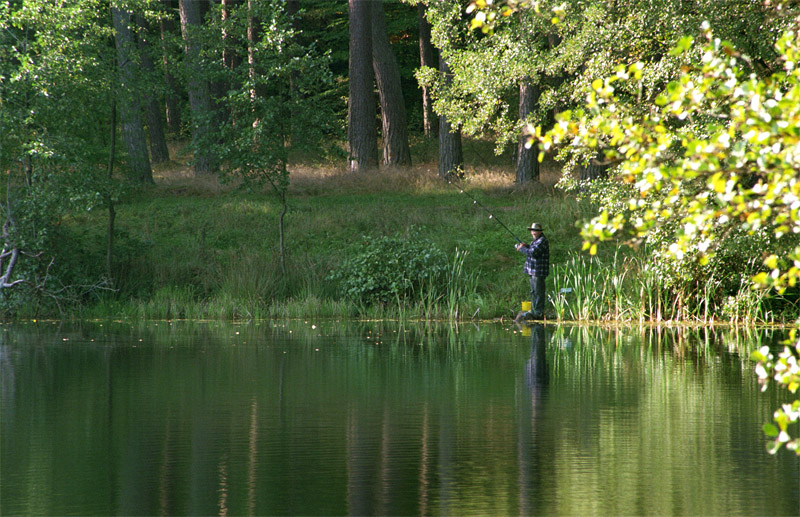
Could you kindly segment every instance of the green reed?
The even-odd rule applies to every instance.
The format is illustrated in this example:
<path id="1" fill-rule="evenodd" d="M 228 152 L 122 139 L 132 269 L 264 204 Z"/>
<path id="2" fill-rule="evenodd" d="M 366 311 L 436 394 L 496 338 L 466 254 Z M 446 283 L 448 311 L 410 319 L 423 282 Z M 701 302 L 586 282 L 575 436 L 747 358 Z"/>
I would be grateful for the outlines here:
<path id="1" fill-rule="evenodd" d="M 362 304 L 358 305 L 357 313 L 361 317 L 372 319 L 418 320 L 423 321 L 442 320 L 457 321 L 463 319 L 469 314 L 477 314 L 482 300 L 477 294 L 479 286 L 479 274 L 467 268 L 464 263 L 469 252 L 456 249 L 445 271 L 437 277 L 430 278 L 408 296 L 402 299 L 398 294 L 391 303 L 375 304 L 370 305 Z"/>
<path id="2" fill-rule="evenodd" d="M 749 288 L 746 283 L 733 295 L 725 294 L 725 282 L 713 275 L 709 276 L 693 291 L 680 292 L 673 290 L 645 255 L 623 256 L 619 251 L 606 258 L 575 253 L 569 255 L 567 260 L 553 266 L 554 293 L 549 297 L 558 319 L 583 321 L 594 320 L 637 321 L 642 322 L 674 321 L 693 322 L 710 324 L 719 321 L 741 324 L 776 321 L 777 317 L 769 305 L 770 293 Z"/>
<path id="3" fill-rule="evenodd" d="M 475 303 L 479 282 L 479 273 L 469 270 L 465 266 L 465 260 L 468 254 L 467 250 L 459 250 L 457 247 L 454 254 L 447 273 L 446 284 L 447 288 L 444 299 L 444 303 L 448 319 L 455 321 L 462 319 L 464 315 L 462 311 L 465 309 L 469 312 L 471 302 Z"/>
<path id="4" fill-rule="evenodd" d="M 609 289 L 613 290 L 613 283 L 610 277 L 617 269 L 613 267 L 608 268 L 596 257 L 590 257 L 579 254 L 570 254 L 567 260 L 563 263 L 553 265 L 553 282 L 556 287 L 554 294 L 551 299 L 556 310 L 556 319 L 573 320 L 586 320 L 601 319 L 608 315 L 606 294 Z M 614 304 L 618 302 L 615 297 Z M 617 258 L 615 254 L 614 263 Z"/>

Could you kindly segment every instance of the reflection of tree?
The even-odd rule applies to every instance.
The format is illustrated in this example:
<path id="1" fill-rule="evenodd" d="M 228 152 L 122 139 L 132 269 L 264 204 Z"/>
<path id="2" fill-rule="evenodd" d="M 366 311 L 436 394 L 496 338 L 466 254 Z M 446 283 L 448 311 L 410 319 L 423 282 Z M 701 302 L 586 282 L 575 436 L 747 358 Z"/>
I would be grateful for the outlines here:
<path id="1" fill-rule="evenodd" d="M 713 494 L 722 487 L 742 488 L 742 480 L 724 474 L 743 472 L 765 454 L 751 444 L 760 441 L 758 414 L 767 419 L 775 401 L 764 401 L 755 383 L 742 384 L 749 347 L 767 343 L 764 332 L 736 341 L 728 330 L 676 333 L 673 329 L 630 331 L 533 325 L 530 342 L 515 342 L 500 325 L 449 327 L 357 323 L 312 327 L 295 322 L 284 327 L 182 323 L 110 329 L 110 325 L 49 333 L 50 342 L 9 329 L 0 343 L 2 386 L 3 513 L 61 514 L 70 509 L 52 494 L 92 493 L 92 505 L 84 513 L 211 514 L 227 510 L 230 515 L 347 514 L 373 515 L 610 513 L 686 513 L 758 513 L 742 489 L 730 494 L 728 503 Z M 768 458 L 777 463 L 774 472 L 758 467 L 771 494 L 787 494 L 798 478 L 787 458 Z M 12 493 L 4 485 L 21 474 L 27 480 Z M 77 465 L 88 471 L 84 478 L 64 476 Z M 686 462 L 687 443 L 697 455 Z M 614 493 L 613 502 L 593 495 Z M 775 505 L 766 512 L 787 513 Z"/>
<path id="2" fill-rule="evenodd" d="M 347 509 L 349 515 L 371 515 L 375 514 L 372 504 L 372 468 L 373 460 L 370 456 L 369 446 L 370 440 L 363 428 L 363 425 L 356 410 L 349 410 L 347 420 L 346 436 L 347 450 L 346 455 L 348 480 L 347 485 Z"/>
<path id="3" fill-rule="evenodd" d="M 427 402 L 423 404 L 422 426 L 420 432 L 420 462 L 418 482 L 419 490 L 418 515 L 428 515 L 430 512 L 429 508 L 430 488 L 430 475 L 429 462 L 431 461 L 430 412 L 429 405 Z"/>
<path id="4" fill-rule="evenodd" d="M 251 411 L 249 432 L 248 449 L 247 502 L 248 515 L 256 515 L 256 496 L 257 486 L 256 467 L 258 463 L 258 403 L 254 394 L 251 403 Z"/>

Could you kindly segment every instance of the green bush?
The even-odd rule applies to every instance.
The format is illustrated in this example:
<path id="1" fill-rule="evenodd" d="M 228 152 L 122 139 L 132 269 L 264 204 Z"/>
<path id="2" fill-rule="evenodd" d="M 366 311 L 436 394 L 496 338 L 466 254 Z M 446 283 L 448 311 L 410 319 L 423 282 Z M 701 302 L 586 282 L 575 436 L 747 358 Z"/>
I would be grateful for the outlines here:
<path id="1" fill-rule="evenodd" d="M 440 287 L 435 285 L 443 280 L 448 267 L 446 254 L 429 241 L 419 238 L 414 230 L 406 236 L 394 237 L 363 238 L 362 250 L 348 258 L 329 276 L 338 283 L 342 293 L 345 297 L 367 304 L 378 303 L 414 298 L 415 293 L 420 297 L 425 289 Z"/>

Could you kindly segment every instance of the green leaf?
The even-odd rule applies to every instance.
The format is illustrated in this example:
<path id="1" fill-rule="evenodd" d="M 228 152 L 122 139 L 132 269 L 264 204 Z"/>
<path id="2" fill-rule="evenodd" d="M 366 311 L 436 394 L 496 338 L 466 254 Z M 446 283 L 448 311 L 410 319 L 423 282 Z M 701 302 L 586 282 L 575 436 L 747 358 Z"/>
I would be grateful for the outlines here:
<path id="1" fill-rule="evenodd" d="M 678 56 L 685 53 L 692 47 L 693 41 L 693 37 L 689 36 L 681 37 L 675 47 L 668 53 L 672 56 Z"/>

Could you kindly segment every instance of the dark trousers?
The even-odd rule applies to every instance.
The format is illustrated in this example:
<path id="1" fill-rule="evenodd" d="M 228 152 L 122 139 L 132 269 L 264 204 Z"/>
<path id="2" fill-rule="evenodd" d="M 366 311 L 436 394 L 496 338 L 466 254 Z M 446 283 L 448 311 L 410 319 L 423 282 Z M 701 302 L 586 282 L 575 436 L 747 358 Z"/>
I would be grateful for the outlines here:
<path id="1" fill-rule="evenodd" d="M 530 315 L 531 317 L 540 318 L 544 315 L 545 303 L 545 285 L 546 277 L 540 276 L 530 276 L 530 285 L 531 289 L 530 293 L 531 297 L 531 310 Z"/>

